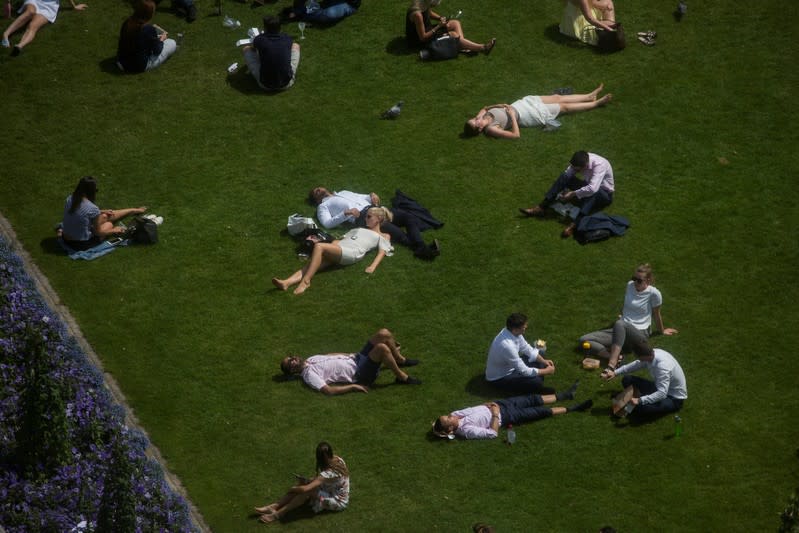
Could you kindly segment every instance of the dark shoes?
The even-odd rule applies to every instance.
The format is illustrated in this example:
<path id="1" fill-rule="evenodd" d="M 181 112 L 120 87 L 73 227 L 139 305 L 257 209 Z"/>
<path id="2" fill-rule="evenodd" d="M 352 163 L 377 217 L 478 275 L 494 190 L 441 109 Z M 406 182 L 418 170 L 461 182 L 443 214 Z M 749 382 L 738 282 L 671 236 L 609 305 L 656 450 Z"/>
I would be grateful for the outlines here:
<path id="1" fill-rule="evenodd" d="M 195 21 L 197 18 L 197 11 L 196 6 L 192 5 L 187 9 L 186 21 L 190 23 Z"/>
<path id="2" fill-rule="evenodd" d="M 589 409 L 593 406 L 593 400 L 590 399 L 569 407 L 566 409 L 570 412 L 580 412 L 585 411 Z"/>
<path id="3" fill-rule="evenodd" d="M 526 208 L 519 208 L 519 212 L 524 215 L 528 217 L 543 217 L 547 211 L 539 205 L 537 205 L 530 208 L 524 209 Z"/>
<path id="4" fill-rule="evenodd" d="M 12 50 L 11 55 L 13 57 L 19 56 L 22 52 L 22 48 L 20 46 L 16 45 L 15 45 Z"/>
<path id="5" fill-rule="evenodd" d="M 421 259 L 432 260 L 439 256 L 441 252 L 441 248 L 440 243 L 436 238 L 430 245 L 423 245 L 414 252 L 415 256 Z"/>
<path id="6" fill-rule="evenodd" d="M 423 383 L 420 379 L 412 377 L 413 376 L 408 375 L 407 379 L 403 381 L 398 378 L 395 378 L 395 383 L 399 384 L 408 385 L 420 385 Z"/>
<path id="7" fill-rule="evenodd" d="M 406 358 L 404 362 L 398 365 L 398 366 L 403 367 L 409 367 L 418 365 L 420 362 L 418 359 L 414 359 Z"/>
<path id="8" fill-rule="evenodd" d="M 563 238 L 568 238 L 573 236 L 574 232 L 576 229 L 576 225 L 575 223 L 571 223 L 562 231 L 561 236 Z"/>

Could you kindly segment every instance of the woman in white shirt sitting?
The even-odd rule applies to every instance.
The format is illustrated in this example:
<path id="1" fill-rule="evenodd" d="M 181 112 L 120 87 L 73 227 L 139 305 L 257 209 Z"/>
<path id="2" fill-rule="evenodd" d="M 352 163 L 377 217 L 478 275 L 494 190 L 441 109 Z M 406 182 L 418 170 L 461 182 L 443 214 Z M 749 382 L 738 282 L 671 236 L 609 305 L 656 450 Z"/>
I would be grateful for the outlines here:
<path id="1" fill-rule="evenodd" d="M 374 207 L 367 210 L 366 221 L 366 228 L 355 228 L 347 232 L 342 239 L 327 243 L 316 243 L 308 263 L 304 267 L 285 279 L 272 278 L 272 283 L 279 289 L 284 291 L 294 285 L 298 285 L 292 293 L 301 295 L 310 285 L 311 280 L 317 271 L 321 270 L 333 265 L 350 265 L 362 260 L 367 253 L 377 248 L 378 252 L 371 264 L 365 269 L 365 273 L 373 273 L 384 257 L 393 255 L 393 248 L 390 243 L 390 235 L 380 232 L 380 226 L 384 220 L 392 221 L 392 213 L 386 207 Z"/>
<path id="2" fill-rule="evenodd" d="M 650 329 L 653 317 L 658 332 L 668 336 L 679 332 L 673 328 L 665 328 L 663 322 L 661 314 L 662 298 L 660 291 L 652 285 L 654 281 L 651 265 L 647 264 L 640 264 L 636 269 L 631 280 L 627 282 L 622 313 L 611 327 L 585 334 L 579 340 L 582 347 L 586 342 L 590 347 L 588 353 L 609 359 L 608 368 L 615 370 L 622 350 L 629 351 L 635 338 L 649 339 Z"/>

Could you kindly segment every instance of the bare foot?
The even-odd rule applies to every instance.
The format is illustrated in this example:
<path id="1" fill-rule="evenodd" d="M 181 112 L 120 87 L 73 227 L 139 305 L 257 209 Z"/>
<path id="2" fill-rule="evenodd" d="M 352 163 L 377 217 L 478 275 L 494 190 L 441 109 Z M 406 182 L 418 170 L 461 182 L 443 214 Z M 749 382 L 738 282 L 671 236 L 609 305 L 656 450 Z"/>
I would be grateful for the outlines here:
<path id="1" fill-rule="evenodd" d="M 592 96 L 592 100 L 596 100 L 599 94 L 603 89 L 605 84 L 601 83 L 600 84 L 600 85 L 593 91 L 589 94 Z"/>
<path id="2" fill-rule="evenodd" d="M 269 514 L 262 514 L 259 520 L 264 523 L 270 523 L 275 522 L 279 518 L 277 514 L 275 513 L 271 513 Z"/>
<path id="3" fill-rule="evenodd" d="M 269 504 L 269 505 L 261 507 L 256 507 L 254 508 L 257 513 L 262 514 L 270 514 L 274 513 L 276 508 L 276 504 Z"/>
<path id="4" fill-rule="evenodd" d="M 609 93 L 598 100 L 597 101 L 597 105 L 599 106 L 603 106 L 611 102 L 612 100 L 612 95 L 613 94 Z"/>
<path id="5" fill-rule="evenodd" d="M 307 282 L 301 281 L 300 282 L 293 292 L 293 294 L 298 295 L 302 294 L 303 293 L 309 288 L 311 282 Z"/>
<path id="6" fill-rule="evenodd" d="M 287 290 L 288 286 L 283 280 L 279 280 L 278 278 L 272 278 L 271 283 L 277 288 L 283 291 Z"/>

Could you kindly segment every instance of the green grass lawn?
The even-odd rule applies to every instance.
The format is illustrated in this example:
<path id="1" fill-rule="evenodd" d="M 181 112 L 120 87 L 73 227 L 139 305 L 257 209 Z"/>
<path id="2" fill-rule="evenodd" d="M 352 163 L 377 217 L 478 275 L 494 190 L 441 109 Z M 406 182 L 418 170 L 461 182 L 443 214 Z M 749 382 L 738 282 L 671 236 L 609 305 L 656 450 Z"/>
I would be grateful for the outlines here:
<path id="1" fill-rule="evenodd" d="M 748 7 L 719 0 L 692 3 L 681 24 L 671 18 L 672 2 L 617 3 L 630 43 L 624 52 L 604 56 L 557 37 L 560 3 L 450 0 L 439 11 L 462 11 L 466 36 L 477 41 L 499 38 L 492 55 L 423 64 L 401 47 L 405 1 L 367 0 L 357 15 L 330 29 L 307 28 L 296 86 L 284 94 L 263 95 L 244 71 L 227 77 L 226 66 L 242 59 L 233 42 L 288 0 L 257 8 L 226 1 L 226 11 L 242 21 L 242 30 L 226 29 L 204 1 L 192 26 L 161 8 L 154 20 L 172 33 L 185 32 L 184 47 L 153 73 L 122 77 L 113 65 L 119 27 L 129 10 L 122 0 L 99 0 L 81 14 L 67 9 L 16 59 L 0 54 L 0 192 L 0 207 L 126 395 L 136 414 L 214 532 L 257 531 L 250 508 L 282 494 L 297 472 L 311 473 L 316 442 L 328 439 L 352 471 L 352 501 L 347 512 L 312 517 L 302 513 L 281 527 L 294 531 L 466 531 L 476 520 L 495 524 L 500 531 L 592 531 L 611 523 L 621 531 L 772 531 L 799 476 L 799 440 L 796 343 L 797 185 L 797 30 L 780 2 L 767 0 Z M 288 214 L 314 212 L 303 200 L 313 185 L 377 193 L 386 201 L 398 187 L 430 208 L 447 225 L 434 233 L 442 241 L 442 257 L 425 264 L 401 248 L 369 277 L 360 265 L 320 275 L 301 298 L 273 290 L 269 278 L 298 269 L 293 242 L 282 232 Z M 617 427 L 608 417 L 611 393 L 621 388 L 579 368 L 575 339 L 616 317 L 626 282 L 638 262 L 651 262 L 664 299 L 663 317 L 680 335 L 653 339 L 679 359 L 689 379 L 683 437 L 674 440 L 671 418 L 640 427 Z M 559 369 L 548 382 L 562 389 L 580 377 L 579 398 L 594 398 L 594 410 L 519 427 L 517 444 L 430 441 L 425 433 L 436 415 L 493 398 L 480 382 L 488 345 L 510 312 L 519 310 L 531 317 L 528 339 L 544 338 Z M 558 222 L 520 219 L 516 209 L 536 202 L 578 148 L 605 155 L 614 165 L 618 193 L 609 212 L 629 217 L 633 226 L 625 237 L 584 247 L 560 239 Z M 330 398 L 276 378 L 283 355 L 355 350 L 381 325 L 394 330 L 408 356 L 421 358 L 421 387 L 393 387 L 387 374 L 370 393 Z M 101 207 L 147 206 L 165 219 L 158 246 L 123 249 L 92 263 L 72 262 L 53 250 L 52 227 L 60 218 L 64 200 L 85 173 L 99 178 Z M 558 133 L 525 130 L 518 141 L 458 138 L 464 121 L 483 106 L 569 86 L 586 93 L 602 82 L 615 96 L 610 107 L 564 118 Z M 379 113 L 401 98 L 406 104 L 399 120 L 378 121 Z M 635 31 L 657 30 L 656 47 L 635 43 Z"/>

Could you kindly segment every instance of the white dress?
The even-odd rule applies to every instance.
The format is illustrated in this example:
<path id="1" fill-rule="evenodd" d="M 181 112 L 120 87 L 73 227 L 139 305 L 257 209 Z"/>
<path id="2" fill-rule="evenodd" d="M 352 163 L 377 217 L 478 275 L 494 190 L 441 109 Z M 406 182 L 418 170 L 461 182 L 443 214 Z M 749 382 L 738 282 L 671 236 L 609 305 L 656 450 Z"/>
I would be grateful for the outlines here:
<path id="1" fill-rule="evenodd" d="M 346 233 L 342 238 L 339 243 L 342 253 L 340 265 L 349 265 L 360 261 L 370 251 L 378 247 L 385 252 L 387 256 L 393 255 L 393 248 L 389 241 L 374 231 L 366 228 L 354 228 Z"/>
<path id="2" fill-rule="evenodd" d="M 25 6 L 30 4 L 34 6 L 37 14 L 41 15 L 47 19 L 51 23 L 55 22 L 60 5 L 60 0 L 25 0 L 24 5 L 20 8 L 19 13 L 23 11 Z"/>

